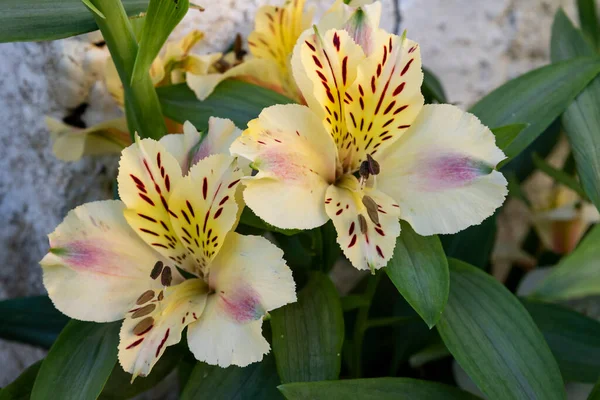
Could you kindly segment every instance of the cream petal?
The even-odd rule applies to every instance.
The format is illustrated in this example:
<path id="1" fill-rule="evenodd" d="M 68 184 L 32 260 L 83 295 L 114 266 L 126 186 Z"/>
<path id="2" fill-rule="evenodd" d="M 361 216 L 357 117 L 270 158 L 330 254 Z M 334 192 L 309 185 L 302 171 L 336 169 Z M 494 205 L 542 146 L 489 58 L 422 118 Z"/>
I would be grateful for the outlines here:
<path id="1" fill-rule="evenodd" d="M 163 145 L 167 152 L 173 156 L 178 162 L 182 172 L 184 175 L 188 172 L 191 165 L 190 160 L 192 151 L 200 145 L 201 139 L 200 133 L 196 129 L 191 122 L 186 121 L 183 126 L 184 131 L 183 134 L 171 134 L 163 136 L 158 142 Z"/>
<path id="2" fill-rule="evenodd" d="M 49 237 L 50 250 L 41 262 L 44 284 L 52 301 L 61 312 L 75 319 L 99 322 L 107 322 L 121 319 L 144 290 L 162 288 L 160 281 L 151 279 L 150 274 L 153 268 L 158 261 L 168 264 L 169 260 L 148 246 L 131 228 L 123 216 L 124 204 L 119 201 L 101 201 L 82 205 L 69 212 L 64 220 Z M 179 274 L 174 270 L 175 280 L 180 279 Z"/>
<path id="3" fill-rule="evenodd" d="M 282 228 L 313 228 L 324 224 L 328 219 L 323 206 L 323 199 L 329 183 L 334 181 L 336 165 L 336 148 L 330 136 L 324 129 L 318 117 L 309 108 L 298 105 L 276 105 L 263 110 L 259 117 L 248 124 L 248 128 L 231 146 L 232 154 L 239 155 L 251 161 L 253 168 L 260 170 L 257 176 L 245 179 L 244 201 L 260 217 L 270 224 Z"/>
<path id="4" fill-rule="evenodd" d="M 479 224 L 501 206 L 507 193 L 507 182 L 501 173 L 492 169 L 505 157 L 502 151 L 496 147 L 494 134 L 474 116 L 450 105 L 426 105 L 410 128 L 377 159 L 382 172 L 376 177 L 378 189 L 391 196 L 400 205 L 400 217 L 410 223 L 417 233 L 423 235 L 456 233 L 472 225 Z"/>
<path id="5" fill-rule="evenodd" d="M 261 333 L 262 319 L 267 312 L 292 302 L 296 301 L 295 284 L 290 270 L 283 259 L 283 252 L 265 238 L 253 236 L 244 236 L 234 233 L 228 236 L 221 252 L 209 267 L 209 287 L 214 294 L 210 295 L 206 309 L 199 321 L 190 327 L 188 333 L 189 346 L 196 358 L 207 363 L 224 367 L 231 365 L 245 366 L 253 362 L 260 361 L 269 350 L 269 346 Z"/>
<path id="6" fill-rule="evenodd" d="M 124 320 L 120 332 L 119 355 L 119 361 L 124 370 L 132 374 L 132 380 L 139 376 L 147 376 L 167 348 L 180 342 L 183 328 L 199 319 L 206 305 L 207 291 L 207 285 L 200 279 L 189 279 L 179 284 L 165 288 L 161 291 L 156 290 L 152 299 L 142 304 L 134 304 Z"/>

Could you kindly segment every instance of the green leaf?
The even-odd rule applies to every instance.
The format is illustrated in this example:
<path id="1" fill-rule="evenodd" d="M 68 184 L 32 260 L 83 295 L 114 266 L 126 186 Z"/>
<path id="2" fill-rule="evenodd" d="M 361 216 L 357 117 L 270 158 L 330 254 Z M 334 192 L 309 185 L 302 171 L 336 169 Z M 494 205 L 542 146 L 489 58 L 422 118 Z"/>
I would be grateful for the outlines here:
<path id="1" fill-rule="evenodd" d="M 436 327 L 448 349 L 460 365 L 484 394 L 492 399 L 531 399 L 535 398 L 549 400 L 566 398 L 562 378 L 556 362 L 542 335 L 530 316 L 518 300 L 502 285 L 488 274 L 470 265 L 451 259 L 449 263 L 450 269 L 450 293 L 447 306 Z"/>
<path id="2" fill-rule="evenodd" d="M 487 266 L 494 245 L 496 234 L 496 224 L 497 212 L 478 225 L 472 226 L 456 234 L 450 235 L 441 235 L 440 239 L 444 248 L 447 257 L 455 258 L 483 269 Z"/>
<path id="3" fill-rule="evenodd" d="M 583 190 L 576 179 L 562 170 L 557 169 L 548 163 L 547 164 L 546 160 L 540 157 L 536 154 L 533 154 L 533 160 L 534 164 L 539 170 L 543 172 L 547 175 L 552 178 L 557 182 L 569 188 L 575 192 L 583 199 L 587 199 L 587 195 Z"/>
<path id="4" fill-rule="evenodd" d="M 290 383 L 279 386 L 280 390 L 288 400 L 302 400 L 306 399 L 317 400 L 352 399 L 357 400 L 391 400 L 434 399 L 457 400 L 474 400 L 478 397 L 453 387 L 438 383 L 408 378 L 374 378 L 372 379 L 362 379 L 322 382 L 300 383 Z"/>
<path id="5" fill-rule="evenodd" d="M 314 273 L 308 283 L 298 294 L 298 301 L 273 311 L 271 315 L 271 324 L 273 340 L 273 350 L 277 365 L 277 369 L 282 382 L 300 382 L 337 379 L 339 375 L 341 366 L 341 351 L 344 338 L 344 324 L 342 306 L 337 292 L 331 280 L 325 275 L 321 273 Z"/>
<path id="6" fill-rule="evenodd" d="M 162 87 L 157 89 L 164 114 L 175 121 L 182 123 L 189 119 L 199 130 L 206 130 L 208 126 L 208 117 L 213 116 L 231 119 L 238 127 L 244 129 L 249 121 L 257 117 L 264 108 L 276 104 L 286 104 L 294 102 L 290 99 L 266 88 L 236 80 L 226 80 L 218 85 L 213 93 L 204 101 L 198 100 L 193 92 L 184 84 Z"/>
<path id="7" fill-rule="evenodd" d="M 64 400 L 82 400 L 98 398 L 117 361 L 117 348 L 119 340 L 119 334 L 120 322 L 101 324 L 71 320 L 50 350 L 39 371 L 32 393 L 31 400 L 47 399 L 50 392 L 53 398 Z"/>
<path id="8" fill-rule="evenodd" d="M 577 0 L 577 5 L 580 24 L 587 38 L 598 48 L 600 44 L 600 27 L 598 21 L 596 9 L 596 0 Z"/>
<path id="9" fill-rule="evenodd" d="M 36 296 L 32 297 L 6 300 L 0 302 L 0 338 L 8 340 L 12 340 L 43 347 L 48 349 L 56 339 L 61 331 L 70 319 L 58 311 L 47 296 Z"/>
<path id="10" fill-rule="evenodd" d="M 124 88 L 125 102 L 125 110 L 131 135 L 137 132 L 142 138 L 147 137 L 159 140 L 167 131 L 164 119 L 161 110 L 159 101 L 148 71 L 143 77 L 130 84 L 138 49 L 136 38 L 132 27 L 128 20 L 120 0 L 88 0 L 107 18 L 103 19 L 93 12 L 95 20 L 103 35 Z"/>
<path id="11" fill-rule="evenodd" d="M 139 44 L 139 48 L 135 62 L 131 79 L 132 86 L 135 81 L 142 80 L 148 73 L 152 63 L 173 30 L 186 14 L 189 7 L 189 0 L 150 0 Z"/>
<path id="12" fill-rule="evenodd" d="M 600 322 L 568 309 L 557 305 L 526 300 L 521 300 L 544 336 L 559 365 L 564 381 L 595 383 L 600 376 Z"/>
<path id="13" fill-rule="evenodd" d="M 267 223 L 255 214 L 249 207 L 245 207 L 243 211 L 240 219 L 240 223 L 248 226 L 266 231 L 280 233 L 287 236 L 292 236 L 298 234 L 303 230 L 295 229 L 281 229 Z"/>
<path id="14" fill-rule="evenodd" d="M 519 123 L 529 123 L 528 127 L 521 132 L 504 151 L 509 158 L 513 158 L 532 143 L 567 107 L 573 100 L 600 71 L 600 57 L 587 57 L 567 61 L 542 67 L 525 74 L 508 82 L 491 92 L 471 108 L 470 112 L 479 117 L 484 125 L 495 127 Z"/>
<path id="15" fill-rule="evenodd" d="M 2 389 L 0 389 L 0 400 L 29 400 L 31 396 L 31 392 L 43 360 L 40 360 L 29 367 L 14 381 Z"/>
<path id="16" fill-rule="evenodd" d="M 131 383 L 132 375 L 124 371 L 119 362 L 115 365 L 102 392 L 99 397 L 100 400 L 121 400 L 131 398 L 150 389 L 158 384 L 175 369 L 186 350 L 186 345 L 182 343 L 178 345 L 168 347 L 159 360 L 152 369 L 151 373 L 146 377 L 137 377 L 133 383 Z"/>
<path id="17" fill-rule="evenodd" d="M 268 400 L 282 398 L 276 388 L 279 383 L 279 379 L 276 372 L 273 357 L 269 355 L 264 358 L 262 362 L 252 364 L 243 368 L 232 366 L 224 368 L 199 362 L 194 368 L 181 396 L 181 400 L 214 399 L 225 399 L 232 400 L 255 399 Z"/>
<path id="18" fill-rule="evenodd" d="M 596 207 L 600 210 L 600 77 L 596 77 L 579 95 L 563 114 L 562 122 L 572 149 L 582 187 Z M 563 11 L 559 10 L 556 14 L 552 29 L 551 55 L 553 62 L 597 53 L 593 47 L 585 40 L 580 31 L 575 28 Z M 594 22 L 596 18 L 594 10 L 593 16 Z"/>
<path id="19" fill-rule="evenodd" d="M 72 36 L 96 30 L 98 29 L 93 17 L 81 0 L 1 0 L 0 5 L 0 42 L 30 41 L 53 40 Z M 148 5 L 148 0 L 122 0 L 126 11 L 129 16 L 145 11 Z"/>
<path id="20" fill-rule="evenodd" d="M 533 292 L 532 298 L 547 300 L 564 300 L 600 294 L 600 264 L 598 261 L 600 258 L 600 225 L 596 225 L 585 237 L 574 251 L 559 262 Z"/>
<path id="21" fill-rule="evenodd" d="M 447 101 L 443 87 L 439 80 L 432 72 L 425 68 L 423 68 L 424 77 L 422 85 L 422 91 L 425 98 L 428 99 L 437 101 L 439 103 L 447 103 Z"/>
<path id="22" fill-rule="evenodd" d="M 394 253 L 385 270 L 388 275 L 398 290 L 407 301 L 423 319 L 430 328 L 436 324 L 440 317 L 447 302 L 449 289 L 449 276 L 447 260 L 441 243 L 437 236 L 419 236 L 408 223 L 401 221 L 401 233 L 396 242 Z"/>
<path id="23" fill-rule="evenodd" d="M 523 123 L 517 123 L 503 126 L 491 129 L 496 138 L 496 144 L 500 149 L 504 151 L 516 138 L 521 132 L 529 126 L 529 124 Z"/>
<path id="24" fill-rule="evenodd" d="M 592 391 L 588 397 L 588 400 L 600 400 L 600 379 L 595 385 Z"/>

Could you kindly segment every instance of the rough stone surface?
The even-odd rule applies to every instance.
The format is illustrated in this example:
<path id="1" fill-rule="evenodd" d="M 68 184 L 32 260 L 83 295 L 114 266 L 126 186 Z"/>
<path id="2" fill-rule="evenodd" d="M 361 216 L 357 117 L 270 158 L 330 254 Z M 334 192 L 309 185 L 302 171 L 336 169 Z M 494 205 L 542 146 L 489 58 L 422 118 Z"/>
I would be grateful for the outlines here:
<path id="1" fill-rule="evenodd" d="M 86 99 L 93 104 L 83 118 L 88 122 L 96 122 L 105 116 L 117 112 L 113 106 L 106 102 L 102 90 L 84 79 L 65 83 L 63 72 L 70 59 L 65 57 L 66 52 L 77 60 L 81 58 L 81 43 L 75 45 L 62 42 L 0 44 L 0 118 L 3 128 L 0 133 L 0 250 L 0 299 L 44 293 L 38 262 L 47 249 L 46 235 L 60 222 L 69 209 L 82 203 L 111 197 L 111 185 L 116 173 L 116 157 L 88 159 L 68 164 L 56 160 L 52 154 L 43 116 L 48 113 L 62 118 L 71 107 Z M 407 29 L 411 38 L 421 43 L 424 64 L 439 76 L 446 89 L 450 101 L 466 106 L 506 80 L 548 61 L 548 49 L 550 26 L 555 9 L 562 5 L 573 17 L 573 0 L 483 0 L 476 2 L 469 0 L 398 0 L 399 6 L 388 0 L 384 2 L 383 26 L 390 30 L 397 28 Z M 246 34 L 251 31 L 253 15 L 261 0 L 226 0 L 205 3 L 206 13 L 192 12 L 175 34 L 180 35 L 193 27 L 206 31 L 207 37 L 201 50 L 222 50 L 231 42 L 235 33 Z M 0 341 L 0 387 L 11 381 L 25 368 L 44 355 L 42 351 L 26 346 Z M 317 8 L 317 15 L 329 6 L 329 1 L 311 1 Z"/>

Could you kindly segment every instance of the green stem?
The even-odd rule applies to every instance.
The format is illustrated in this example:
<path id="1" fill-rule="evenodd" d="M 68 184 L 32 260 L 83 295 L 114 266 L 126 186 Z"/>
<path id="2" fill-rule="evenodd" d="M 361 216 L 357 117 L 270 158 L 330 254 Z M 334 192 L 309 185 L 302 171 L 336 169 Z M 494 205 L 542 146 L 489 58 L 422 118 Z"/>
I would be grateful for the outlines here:
<path id="1" fill-rule="evenodd" d="M 124 89 L 125 99 L 125 106 L 129 129 L 132 137 L 136 131 L 141 137 L 158 139 L 166 134 L 167 130 L 157 94 L 148 73 L 141 79 L 130 85 L 131 78 L 138 51 L 138 45 L 132 28 L 124 8 L 120 0 L 88 0 L 106 18 L 103 18 L 94 11 L 90 11 L 103 35 L 114 62 Z"/>
<path id="2" fill-rule="evenodd" d="M 390 326 L 397 325 L 401 325 L 418 320 L 418 317 L 387 317 L 385 318 L 380 318 L 368 320 L 366 324 L 365 330 L 370 328 Z"/>
<path id="3" fill-rule="evenodd" d="M 354 342 L 354 369 L 353 374 L 355 378 L 360 378 L 362 375 L 362 355 L 364 334 L 368 327 L 368 318 L 370 306 L 378 284 L 383 274 L 378 272 L 375 276 L 370 276 L 367 283 L 367 287 L 363 296 L 369 301 L 366 305 L 359 307 L 355 324 L 353 340 Z"/>

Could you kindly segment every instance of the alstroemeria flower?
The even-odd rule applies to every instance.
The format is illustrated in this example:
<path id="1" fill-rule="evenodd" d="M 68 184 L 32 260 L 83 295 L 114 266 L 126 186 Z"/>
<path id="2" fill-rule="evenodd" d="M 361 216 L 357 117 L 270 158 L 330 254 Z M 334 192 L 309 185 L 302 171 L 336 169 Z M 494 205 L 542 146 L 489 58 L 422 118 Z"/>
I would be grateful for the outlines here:
<path id="1" fill-rule="evenodd" d="M 300 95 L 291 73 L 290 58 L 295 44 L 300 34 L 310 26 L 312 18 L 312 12 L 303 12 L 305 0 L 287 0 L 282 7 L 266 5 L 260 8 L 257 12 L 255 19 L 255 29 L 248 38 L 249 49 L 252 56 L 235 63 L 228 63 L 229 67 L 222 71 L 217 70 L 207 74 L 188 73 L 186 80 L 189 86 L 200 100 L 203 100 L 211 94 L 214 89 L 221 81 L 233 77 L 263 86 L 286 95 L 293 99 L 300 100 Z"/>
<path id="2" fill-rule="evenodd" d="M 224 367 L 231 365 L 244 366 L 260 360 L 270 349 L 261 332 L 262 321 L 267 312 L 296 300 L 295 284 L 278 248 L 262 237 L 240 235 L 232 231 L 239 216 L 236 192 L 243 173 L 233 156 L 217 154 L 202 158 L 201 153 L 220 146 L 218 142 L 198 145 L 191 130 L 187 135 L 168 135 L 158 142 L 150 139 L 138 140 L 122 152 L 118 179 L 121 201 L 104 201 L 88 203 L 73 210 L 49 237 L 51 249 L 42 261 L 44 283 L 51 299 L 60 311 L 75 319 L 102 322 L 124 319 L 120 333 L 119 362 L 134 377 L 147 375 L 168 346 L 178 343 L 186 326 L 189 348 L 198 360 Z M 233 126 L 231 122 L 213 119 L 213 123 Z M 179 269 L 195 276 L 185 280 Z"/>
<path id="3" fill-rule="evenodd" d="M 232 146 L 232 153 L 249 159 L 259 174 L 245 179 L 244 200 L 259 217 L 276 227 L 308 229 L 320 226 L 331 219 L 338 233 L 338 242 L 349 260 L 358 269 L 377 269 L 385 266 L 391 257 L 400 231 L 399 219 L 407 220 L 420 235 L 456 232 L 483 221 L 501 205 L 507 192 L 507 181 L 493 168 L 506 156 L 496 147 L 494 135 L 476 117 L 450 105 L 424 105 L 420 89 L 423 77 L 419 46 L 413 41 L 376 29 L 368 42 L 374 46 L 367 54 L 362 46 L 356 43 L 346 30 L 328 30 L 321 36 L 311 30 L 302 35 L 294 51 L 292 62 L 296 79 L 308 105 L 278 105 L 265 109 Z"/>

